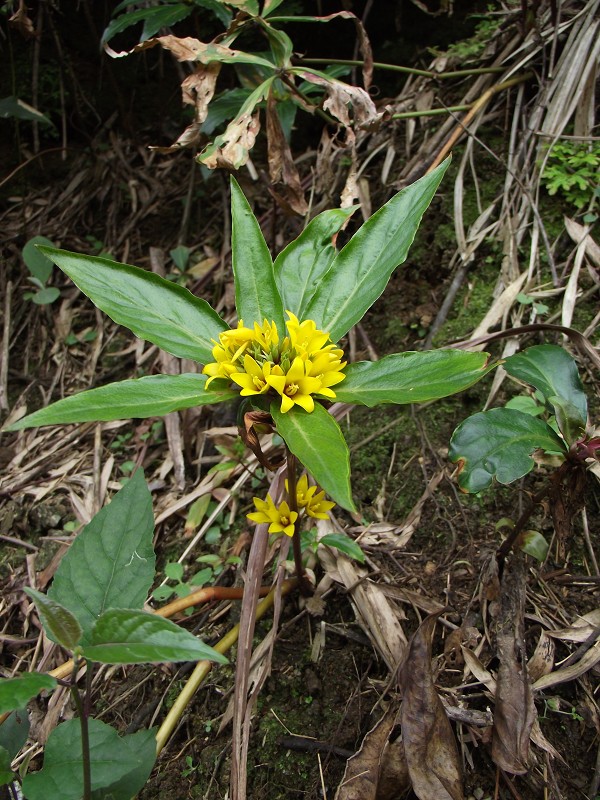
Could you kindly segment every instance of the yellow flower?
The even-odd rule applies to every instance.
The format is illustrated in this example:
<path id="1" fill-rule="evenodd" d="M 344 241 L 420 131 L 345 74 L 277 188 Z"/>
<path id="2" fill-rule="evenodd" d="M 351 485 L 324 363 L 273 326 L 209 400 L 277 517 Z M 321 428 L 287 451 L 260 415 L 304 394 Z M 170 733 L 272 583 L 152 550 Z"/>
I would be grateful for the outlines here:
<path id="1" fill-rule="evenodd" d="M 295 357 L 286 375 L 272 374 L 266 378 L 267 383 L 281 396 L 281 412 L 286 414 L 296 403 L 309 413 L 314 410 L 314 402 L 312 394 L 320 391 L 322 381 L 306 375 L 304 361 L 299 357 Z"/>
<path id="2" fill-rule="evenodd" d="M 278 533 L 282 532 L 288 536 L 292 537 L 294 533 L 295 523 L 298 517 L 298 513 L 289 509 L 288 502 L 284 501 L 277 506 L 269 494 L 265 501 L 255 497 L 253 501 L 257 511 L 249 513 L 247 516 L 252 521 L 259 523 L 269 524 L 268 533 Z"/>
<path id="3" fill-rule="evenodd" d="M 247 396 L 265 393 L 269 388 L 268 380 L 272 375 L 283 378 L 283 372 L 278 365 L 273 365 L 272 362 L 266 361 L 259 365 L 251 355 L 245 355 L 243 362 L 244 372 L 233 371 L 230 376 L 233 381 L 242 387 L 241 396 Z"/>
<path id="4" fill-rule="evenodd" d="M 324 499 L 325 495 L 324 491 L 320 491 L 309 499 L 306 506 L 306 512 L 310 517 L 320 519 L 328 519 L 328 511 L 332 509 L 335 505 L 335 503 Z"/>
<path id="5" fill-rule="evenodd" d="M 305 508 L 316 491 L 317 487 L 308 485 L 308 477 L 305 472 L 298 480 L 296 486 L 296 500 L 298 509 L 300 510 Z M 287 478 L 285 481 L 285 487 L 289 496 L 289 484 Z"/>
<path id="6" fill-rule="evenodd" d="M 332 344 L 328 333 L 319 330 L 313 320 L 299 321 L 295 315 L 288 311 L 287 336 L 281 341 L 275 322 L 264 319 L 262 325 L 255 321 L 252 328 L 245 327 L 240 319 L 236 328 L 222 332 L 212 351 L 214 362 L 205 365 L 202 373 L 209 376 L 206 387 L 216 378 L 222 378 L 232 381 L 240 386 L 242 396 L 275 393 L 281 397 L 281 412 L 285 413 L 297 404 L 309 413 L 314 410 L 313 394 L 335 399 L 335 392 L 330 388 L 344 379 L 343 351 Z"/>

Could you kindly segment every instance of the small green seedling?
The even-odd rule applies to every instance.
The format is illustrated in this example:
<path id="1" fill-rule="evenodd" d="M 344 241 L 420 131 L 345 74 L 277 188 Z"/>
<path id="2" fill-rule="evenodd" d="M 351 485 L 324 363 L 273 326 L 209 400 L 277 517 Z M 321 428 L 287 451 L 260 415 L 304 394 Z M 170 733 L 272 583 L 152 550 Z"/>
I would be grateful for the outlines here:
<path id="1" fill-rule="evenodd" d="M 28 280 L 36 287 L 37 291 L 24 293 L 24 298 L 30 300 L 38 305 L 48 305 L 54 302 L 60 295 L 60 290 L 55 287 L 50 287 L 46 285 L 52 274 L 54 267 L 54 263 L 38 249 L 36 245 L 54 246 L 50 240 L 43 236 L 33 236 L 25 245 L 22 251 L 22 258 L 31 275 Z"/>

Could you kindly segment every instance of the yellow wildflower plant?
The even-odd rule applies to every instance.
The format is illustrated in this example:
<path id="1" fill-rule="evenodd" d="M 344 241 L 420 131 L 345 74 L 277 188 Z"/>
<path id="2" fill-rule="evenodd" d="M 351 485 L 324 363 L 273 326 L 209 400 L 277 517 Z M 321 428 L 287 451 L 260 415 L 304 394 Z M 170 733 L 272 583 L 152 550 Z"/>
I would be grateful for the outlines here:
<path id="1" fill-rule="evenodd" d="M 296 496 L 297 506 L 300 511 L 304 510 L 310 517 L 322 519 L 328 519 L 328 511 L 334 507 L 336 503 L 325 500 L 325 492 L 321 491 L 317 492 L 318 487 L 316 485 L 308 486 L 308 477 L 305 472 L 298 480 L 296 486 Z M 287 478 L 284 485 L 289 494 L 289 486 Z"/>
<path id="2" fill-rule="evenodd" d="M 280 342 L 279 332 L 275 323 L 264 319 L 262 325 L 255 323 L 253 329 L 245 327 L 241 320 L 236 328 L 222 332 L 212 351 L 214 361 L 204 366 L 203 373 L 209 376 L 207 387 L 215 378 L 224 378 L 238 385 L 242 396 L 250 396 L 270 393 L 279 395 L 281 402 L 280 410 L 284 414 L 297 405 L 310 413 L 315 409 L 314 395 L 332 399 L 336 396 L 331 387 L 341 382 L 346 377 L 343 371 L 346 366 L 343 351 L 332 343 L 328 333 L 318 329 L 313 320 L 299 321 L 295 315 L 288 311 L 289 319 L 286 324 L 288 335 Z"/>
<path id="3" fill-rule="evenodd" d="M 257 510 L 248 514 L 247 517 L 256 523 L 269 524 L 268 532 L 274 534 L 279 533 L 283 533 L 289 537 L 293 536 L 295 529 L 295 523 L 298 518 L 298 513 L 290 510 L 288 503 L 285 501 L 276 506 L 271 496 L 267 495 L 266 501 L 259 498 L 253 498 L 254 504 Z"/>

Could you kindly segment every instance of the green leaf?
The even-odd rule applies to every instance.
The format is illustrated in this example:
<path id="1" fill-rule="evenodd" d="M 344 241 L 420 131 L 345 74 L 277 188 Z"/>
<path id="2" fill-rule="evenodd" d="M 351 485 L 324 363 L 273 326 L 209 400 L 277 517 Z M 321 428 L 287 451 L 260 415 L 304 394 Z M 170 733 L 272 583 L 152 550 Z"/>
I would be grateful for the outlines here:
<path id="1" fill-rule="evenodd" d="M 204 389 L 208 376 L 188 373 L 181 375 L 156 375 L 113 383 L 68 397 L 26 416 L 5 429 L 11 431 L 46 425 L 151 417 L 163 415 L 177 410 L 235 399 L 239 394 L 225 386 L 222 381 L 212 383 L 209 391 Z"/>
<path id="2" fill-rule="evenodd" d="M 456 350 L 421 351 L 389 355 L 375 362 L 358 362 L 351 364 L 345 369 L 346 379 L 335 387 L 336 399 L 341 402 L 354 403 L 371 407 L 384 403 L 406 404 L 442 398 L 463 390 L 477 382 L 495 366 L 488 366 L 488 353 L 472 353 Z"/>
<path id="3" fill-rule="evenodd" d="M 120 737 L 114 728 L 92 717 L 88 722 L 91 769 L 91 786 L 94 799 L 130 800 L 146 783 L 156 759 L 155 730 L 143 730 L 132 735 Z M 61 724 L 51 732 L 46 745 L 43 768 L 39 772 L 26 774 L 23 783 L 23 790 L 28 800 L 47 800 L 54 797 L 63 800 L 81 800 L 83 789 L 83 767 L 80 720 L 73 719 Z"/>
<path id="4" fill-rule="evenodd" d="M 151 497 L 142 472 L 138 470 L 107 506 L 100 510 L 75 539 L 57 569 L 49 595 L 54 600 L 70 608 L 84 630 L 84 642 L 88 641 L 90 629 L 99 615 L 111 608 L 142 608 L 154 578 L 155 558 L 152 542 L 154 523 Z"/>
<path id="5" fill-rule="evenodd" d="M 520 539 L 521 543 L 520 549 L 527 554 L 535 558 L 542 563 L 545 560 L 548 553 L 549 547 L 548 543 L 544 537 L 538 532 L 534 530 L 530 530 L 521 535 Z"/>
<path id="6" fill-rule="evenodd" d="M 305 318 L 304 312 L 318 287 L 319 282 L 330 266 L 337 252 L 332 240 L 349 216 L 354 212 L 355 208 L 348 209 L 334 209 L 322 212 L 311 221 L 301 234 L 279 253 L 274 262 L 275 279 L 283 301 L 283 308 L 297 315 L 301 321 Z"/>
<path id="7" fill-rule="evenodd" d="M 54 243 L 46 237 L 42 236 L 35 236 L 27 241 L 22 251 L 22 257 L 31 274 L 39 280 L 42 284 L 46 283 L 52 273 L 53 267 L 53 263 L 42 253 L 37 249 L 36 245 L 44 245 L 54 247 Z"/>
<path id="8" fill-rule="evenodd" d="M 105 612 L 99 617 L 92 629 L 87 644 L 82 648 L 85 658 L 102 663 L 119 664 L 152 663 L 209 660 L 224 664 L 228 660 L 215 650 L 184 629 L 169 620 L 141 611 L 121 609 L 114 609 Z"/>
<path id="9" fill-rule="evenodd" d="M 322 536 L 319 543 L 338 549 L 339 551 L 364 564 L 365 556 L 360 546 L 355 541 L 345 534 L 341 533 L 333 533 Z"/>
<path id="10" fill-rule="evenodd" d="M 177 3 L 164 6 L 158 6 L 133 10 L 113 19 L 105 29 L 100 44 L 107 42 L 117 34 L 136 24 L 143 22 L 143 28 L 139 42 L 144 41 L 152 37 L 163 27 L 168 27 L 185 18 L 192 12 L 191 5 L 183 3 Z"/>
<path id="11" fill-rule="evenodd" d="M 0 787 L 12 781 L 14 774 L 11 768 L 11 757 L 8 752 L 4 747 L 0 746 Z"/>
<path id="12" fill-rule="evenodd" d="M 326 493 L 340 506 L 350 511 L 355 511 L 350 485 L 350 468 L 348 447 L 338 424 L 320 403 L 316 403 L 313 413 L 309 413 L 296 406 L 285 414 L 280 411 L 278 402 L 273 402 L 270 409 L 279 434 L 285 441 L 291 452 L 295 455 Z"/>
<path id="13" fill-rule="evenodd" d="M 0 713 L 21 709 L 30 700 L 44 690 L 53 690 L 57 684 L 56 679 L 49 675 L 31 672 L 32 673 L 23 673 L 14 678 L 0 679 Z M 0 744 L 8 749 L 8 745 L 3 739 Z"/>
<path id="14" fill-rule="evenodd" d="M 251 94 L 251 90 L 246 88 L 237 87 L 226 91 L 212 100 L 209 106 L 207 116 L 202 125 L 202 132 L 210 135 L 224 122 L 229 119 L 234 118 L 238 115 L 241 108 Z"/>
<path id="15" fill-rule="evenodd" d="M 93 303 L 117 323 L 128 328 L 139 338 L 152 342 L 173 355 L 205 363 L 212 360 L 213 339 L 218 339 L 218 334 L 228 327 L 207 302 L 193 295 L 186 289 L 151 272 L 103 258 L 72 253 L 65 251 L 42 247 L 41 251 L 72 279 L 79 289 L 91 299 Z"/>
<path id="16" fill-rule="evenodd" d="M 60 290 L 55 287 L 45 287 L 33 294 L 31 298 L 34 303 L 41 306 L 53 303 L 60 295 Z"/>
<path id="17" fill-rule="evenodd" d="M 362 317 L 384 290 L 394 269 L 405 260 L 423 215 L 430 203 L 449 163 L 447 158 L 440 166 L 400 192 L 367 220 L 335 258 L 319 285 L 306 311 L 306 317 L 314 320 L 318 327 L 329 332 L 333 342 L 337 341 Z"/>
<path id="18" fill-rule="evenodd" d="M 511 398 L 505 405 L 506 408 L 517 410 L 535 417 L 537 417 L 544 413 L 544 407 L 537 402 L 533 397 L 522 395 Z"/>
<path id="19" fill-rule="evenodd" d="M 182 272 L 184 272 L 188 265 L 191 251 L 190 248 L 183 245 L 180 245 L 169 251 L 169 255 L 178 269 Z"/>
<path id="20" fill-rule="evenodd" d="M 258 222 L 236 180 L 232 176 L 231 180 L 232 246 L 232 265 L 235 281 L 236 305 L 238 316 L 249 328 L 255 322 L 261 324 L 265 318 L 270 322 L 274 321 L 281 335 L 285 331 L 282 301 L 275 282 L 272 260 Z"/>
<path id="21" fill-rule="evenodd" d="M 15 96 L 9 96 L 4 98 L 0 99 L 0 117 L 5 119 L 9 118 L 20 119 L 28 121 L 34 121 L 43 124 L 54 126 L 50 119 L 33 107 Z"/>
<path id="22" fill-rule="evenodd" d="M 504 366 L 508 374 L 532 385 L 542 393 L 550 407 L 554 410 L 561 431 L 570 444 L 584 433 L 587 420 L 587 402 L 576 363 L 572 357 L 561 347 L 553 345 L 536 345 L 506 359 Z"/>
<path id="23" fill-rule="evenodd" d="M 552 453 L 566 453 L 565 444 L 545 422 L 532 416 L 513 409 L 498 408 L 473 415 L 458 426 L 451 439 L 449 455 L 452 462 L 459 462 L 459 484 L 463 490 L 473 493 L 481 491 L 489 486 L 493 478 L 503 484 L 511 483 L 531 471 L 535 463 L 531 455 L 537 449 Z"/>
<path id="24" fill-rule="evenodd" d="M 184 572 L 184 568 L 182 564 L 177 562 L 171 562 L 166 564 L 164 572 L 166 577 L 173 580 L 181 580 Z"/>
<path id="25" fill-rule="evenodd" d="M 279 69 L 288 69 L 291 65 L 291 58 L 293 51 L 293 44 L 289 36 L 282 31 L 274 28 L 267 22 L 259 17 L 257 21 L 259 23 L 268 38 L 275 62 Z"/>
<path id="26" fill-rule="evenodd" d="M 28 737 L 30 726 L 27 708 L 23 707 L 12 712 L 0 726 L 0 745 L 8 754 L 11 759 L 15 757 L 26 741 Z"/>
<path id="27" fill-rule="evenodd" d="M 44 629 L 49 638 L 70 650 L 74 650 L 82 636 L 82 628 L 76 616 L 70 612 L 68 608 L 55 600 L 27 586 L 23 591 L 34 600 Z"/>

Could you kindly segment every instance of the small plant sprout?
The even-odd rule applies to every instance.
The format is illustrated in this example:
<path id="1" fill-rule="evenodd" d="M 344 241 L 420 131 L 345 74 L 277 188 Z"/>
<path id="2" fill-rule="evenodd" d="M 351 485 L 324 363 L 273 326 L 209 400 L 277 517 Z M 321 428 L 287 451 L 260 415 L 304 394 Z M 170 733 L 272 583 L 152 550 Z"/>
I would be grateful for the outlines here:
<path id="1" fill-rule="evenodd" d="M 231 181 L 232 225 L 232 260 L 238 321 L 231 327 L 204 301 L 180 286 L 141 269 L 99 258 L 42 247 L 40 251 L 59 267 L 113 320 L 176 356 L 203 363 L 202 374 L 156 375 L 111 384 L 69 397 L 15 422 L 10 430 L 50 424 L 156 416 L 193 406 L 242 399 L 239 432 L 265 469 L 273 469 L 283 461 L 270 462 L 261 451 L 258 429 L 273 428 L 284 441 L 287 469 L 286 498 L 276 505 L 273 498 L 257 499 L 250 519 L 293 538 L 297 575 L 303 576 L 298 518 L 326 516 L 335 503 L 348 511 L 355 511 L 350 484 L 349 451 L 337 421 L 327 408 L 333 400 L 372 407 L 384 403 L 405 404 L 437 399 L 466 389 L 490 370 L 487 354 L 445 350 L 392 354 L 376 362 L 348 363 L 340 342 L 380 296 L 395 268 L 404 261 L 420 222 L 448 166 L 447 161 L 393 197 L 366 222 L 339 252 L 334 245 L 335 237 L 351 212 L 340 209 L 322 212 L 272 261 L 260 228 L 236 180 Z M 297 479 L 298 461 L 308 473 Z M 308 484 L 308 475 L 320 489 Z"/>

